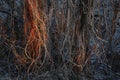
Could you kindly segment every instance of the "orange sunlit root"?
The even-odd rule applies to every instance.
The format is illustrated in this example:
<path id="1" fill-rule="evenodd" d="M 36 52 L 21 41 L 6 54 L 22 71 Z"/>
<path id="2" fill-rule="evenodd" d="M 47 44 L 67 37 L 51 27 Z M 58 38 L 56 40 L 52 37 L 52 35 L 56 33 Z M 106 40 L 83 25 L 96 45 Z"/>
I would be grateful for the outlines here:
<path id="1" fill-rule="evenodd" d="M 24 3 L 25 3 L 24 6 L 25 7 L 24 10 L 24 14 L 23 16 L 25 21 L 24 22 L 24 31 L 26 39 L 26 43 L 25 52 L 26 57 L 32 59 L 36 59 L 37 57 L 41 58 L 42 56 L 41 47 L 44 47 L 45 44 L 47 39 L 47 35 L 45 26 L 44 21 L 44 17 L 42 13 L 43 8 L 42 1 L 40 0 L 25 0 Z M 39 6 L 40 8 L 37 7 Z"/>

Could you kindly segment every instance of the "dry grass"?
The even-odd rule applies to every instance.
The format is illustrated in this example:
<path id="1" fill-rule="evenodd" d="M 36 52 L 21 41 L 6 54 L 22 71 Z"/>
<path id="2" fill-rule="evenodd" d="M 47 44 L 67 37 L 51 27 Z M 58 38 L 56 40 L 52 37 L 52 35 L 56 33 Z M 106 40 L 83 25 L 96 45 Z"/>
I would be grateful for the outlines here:
<path id="1" fill-rule="evenodd" d="M 116 28 L 115 26 L 119 18 L 118 17 L 119 10 L 114 5 L 116 4 L 111 1 L 111 4 L 113 9 L 114 15 L 111 19 L 112 26 L 109 26 L 109 23 L 107 19 L 107 13 L 104 7 L 107 5 L 103 2 L 101 3 L 100 0 L 96 1 L 96 0 L 91 1 L 87 0 L 86 1 L 82 0 L 49 0 L 51 1 L 45 0 L 24 0 L 20 2 L 23 8 L 18 15 L 22 15 L 20 17 L 25 24 L 19 23 L 22 29 L 17 32 L 16 29 L 19 24 L 17 23 L 16 18 L 17 17 L 14 11 L 16 4 L 14 0 L 9 1 L 5 0 L 9 6 L 13 9 L 10 14 L 7 18 L 6 23 L 2 22 L 5 21 L 0 18 L 0 56 L 4 64 L 11 65 L 4 68 L 8 68 L 8 74 L 13 75 L 13 78 L 33 80 L 43 79 L 44 80 L 80 80 L 78 79 L 84 80 L 95 79 L 96 74 L 100 74 L 100 70 L 95 71 L 98 66 L 104 65 L 103 70 L 105 75 L 109 75 L 112 68 L 117 66 L 111 66 L 113 63 L 110 59 L 117 62 L 120 60 L 117 50 L 119 49 L 119 43 L 120 39 L 119 32 L 119 27 Z M 103 15 L 101 17 L 100 11 L 96 12 L 95 11 L 97 8 L 100 9 L 102 3 L 103 7 Z M 109 52 L 116 53 L 113 57 L 108 58 Z M 96 58 L 94 64 L 92 59 Z M 104 26 L 103 26 L 102 22 L 104 20 Z M 3 56 L 5 52 L 6 56 Z M 5 66 L 2 63 L 1 66 Z M 10 26 L 10 28 L 7 27 Z M 4 13 L 7 14 L 9 13 Z"/>

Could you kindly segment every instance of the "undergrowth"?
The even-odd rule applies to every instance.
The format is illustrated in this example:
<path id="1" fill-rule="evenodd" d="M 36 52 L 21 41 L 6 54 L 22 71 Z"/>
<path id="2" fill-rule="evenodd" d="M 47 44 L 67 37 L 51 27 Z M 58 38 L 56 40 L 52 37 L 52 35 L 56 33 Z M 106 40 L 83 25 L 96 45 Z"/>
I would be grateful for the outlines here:
<path id="1" fill-rule="evenodd" d="M 115 2 L 114 0 L 106 4 L 107 0 L 101 1 L 103 0 L 44 0 L 21 0 L 23 1 L 15 0 L 1 0 L 0 3 L 9 6 L 10 13 L 6 6 L 1 6 L 0 11 L 0 69 L 0 78 L 4 80 L 5 78 L 8 79 L 41 80 L 99 80 L 116 80 L 120 78 L 120 69 L 118 69 L 120 58 L 119 49 L 120 51 L 120 43 L 119 45 L 120 38 L 119 17 L 120 17 L 119 13 L 119 9 L 120 5 L 119 0 Z M 105 6 L 109 7 L 110 4 L 112 12 L 105 10 Z M 113 18 L 109 17 L 113 11 Z M 6 15 L 1 17 L 1 14 L 5 14 Z M 100 11 L 99 9 L 103 9 Z"/>

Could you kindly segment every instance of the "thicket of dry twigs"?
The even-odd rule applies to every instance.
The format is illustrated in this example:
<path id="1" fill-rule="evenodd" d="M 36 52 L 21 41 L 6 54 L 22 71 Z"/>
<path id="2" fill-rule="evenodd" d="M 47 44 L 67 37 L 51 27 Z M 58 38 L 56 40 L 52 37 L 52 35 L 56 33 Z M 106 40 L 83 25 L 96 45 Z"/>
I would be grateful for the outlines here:
<path id="1" fill-rule="evenodd" d="M 120 64 L 120 4 L 119 0 L 0 0 L 0 79 L 6 79 L 17 80 L 15 79 L 26 80 L 119 80 L 120 78 L 120 68 L 119 70 Z"/>

